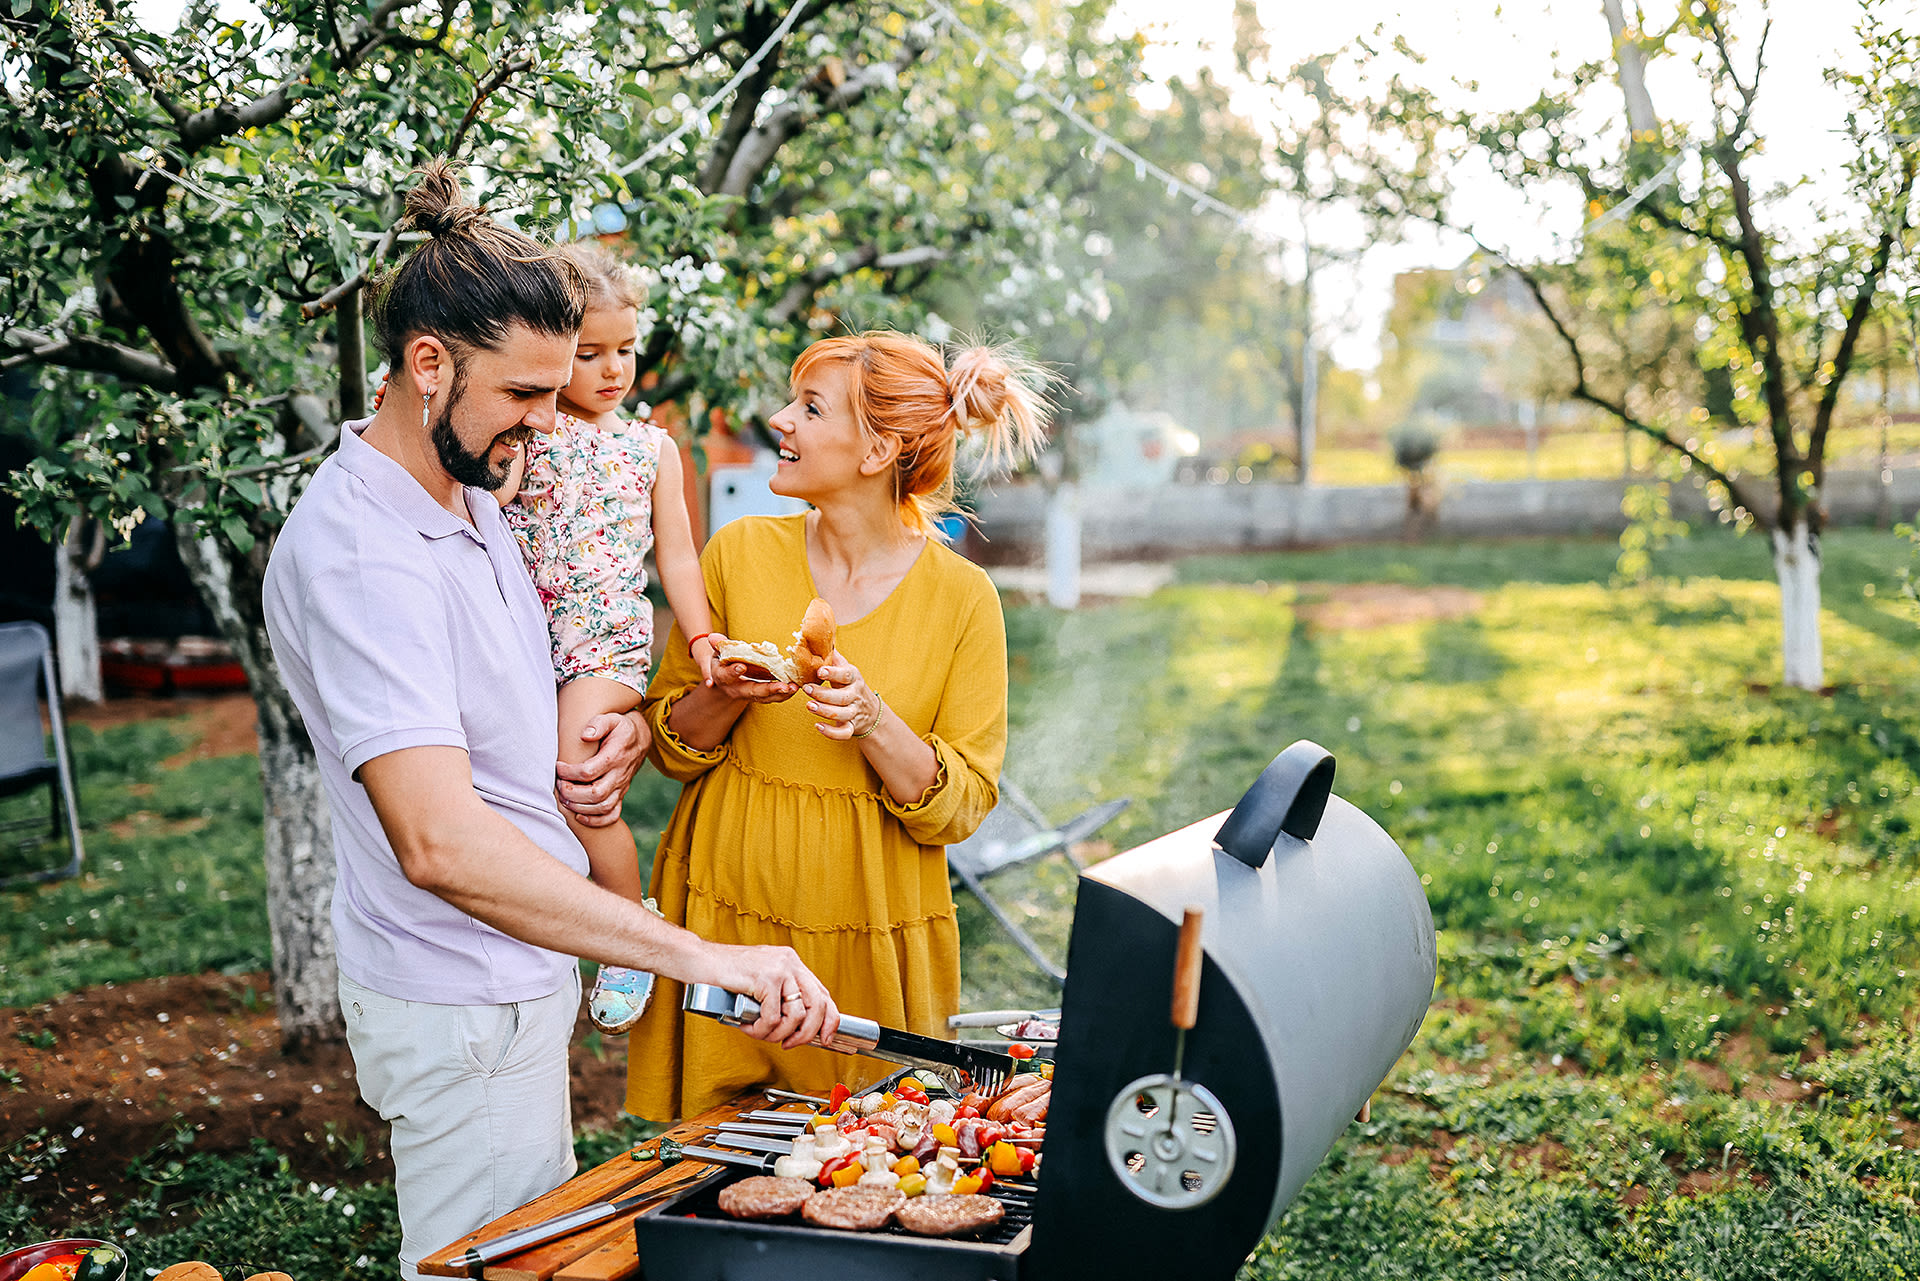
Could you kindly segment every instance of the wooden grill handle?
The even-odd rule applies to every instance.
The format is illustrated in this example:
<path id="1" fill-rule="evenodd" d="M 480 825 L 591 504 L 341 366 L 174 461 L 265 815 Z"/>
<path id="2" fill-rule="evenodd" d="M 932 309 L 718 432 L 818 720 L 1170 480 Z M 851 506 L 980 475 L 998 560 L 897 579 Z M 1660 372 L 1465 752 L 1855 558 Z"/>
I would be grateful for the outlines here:
<path id="1" fill-rule="evenodd" d="M 1203 955 L 1201 944 L 1202 907 L 1195 905 L 1185 908 L 1177 945 L 1173 986 L 1171 1017 L 1173 1025 L 1182 1031 L 1191 1030 L 1196 1024 Z"/>

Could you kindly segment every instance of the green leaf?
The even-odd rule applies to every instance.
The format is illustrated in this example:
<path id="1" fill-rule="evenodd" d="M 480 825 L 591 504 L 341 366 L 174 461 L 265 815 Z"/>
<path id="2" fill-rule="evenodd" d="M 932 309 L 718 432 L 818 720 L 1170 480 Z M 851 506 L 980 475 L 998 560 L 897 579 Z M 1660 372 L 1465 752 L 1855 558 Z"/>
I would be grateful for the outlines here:
<path id="1" fill-rule="evenodd" d="M 232 545 L 244 555 L 253 549 L 256 539 L 244 520 L 236 516 L 228 516 L 221 521 L 221 528 Z"/>
<path id="2" fill-rule="evenodd" d="M 263 506 L 265 499 L 260 486 L 249 477 L 233 477 L 228 481 L 234 491 L 247 501 L 255 506 Z"/>

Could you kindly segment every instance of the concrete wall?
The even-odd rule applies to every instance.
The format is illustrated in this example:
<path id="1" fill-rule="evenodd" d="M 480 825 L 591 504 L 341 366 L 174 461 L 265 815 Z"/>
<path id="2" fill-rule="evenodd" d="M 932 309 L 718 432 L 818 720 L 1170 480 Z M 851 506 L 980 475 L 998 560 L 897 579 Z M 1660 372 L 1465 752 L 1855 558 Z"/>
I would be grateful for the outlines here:
<path id="1" fill-rule="evenodd" d="M 1097 490 L 1081 492 L 1083 557 L 1092 562 L 1205 551 L 1267 549 L 1341 541 L 1399 539 L 1406 531 L 1406 489 L 1402 486 L 1306 488 L 1285 484 L 1195 484 L 1144 490 Z M 1437 512 L 1426 529 L 1427 536 L 1616 533 L 1626 524 L 1621 508 L 1626 484 L 1620 480 L 1494 482 L 1457 480 L 1436 485 Z M 1884 491 L 1878 470 L 1828 472 L 1826 501 L 1832 524 L 1868 524 L 1890 513 L 1893 520 L 1913 520 L 1920 505 L 1920 466 L 1895 467 Z M 1020 564 L 1040 558 L 1046 493 L 1035 483 L 1000 488 L 979 497 L 977 513 L 990 562 Z M 1692 524 L 1715 520 L 1703 490 L 1682 482 L 1670 491 L 1674 513 Z"/>

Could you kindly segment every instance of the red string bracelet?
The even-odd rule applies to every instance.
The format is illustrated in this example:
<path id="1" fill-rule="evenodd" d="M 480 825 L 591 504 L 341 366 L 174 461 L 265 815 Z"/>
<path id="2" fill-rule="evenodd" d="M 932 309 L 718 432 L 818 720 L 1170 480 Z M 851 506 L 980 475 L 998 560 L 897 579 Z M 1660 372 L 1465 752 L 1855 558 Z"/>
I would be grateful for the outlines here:
<path id="1" fill-rule="evenodd" d="M 710 631 L 701 633 L 689 639 L 688 646 L 690 654 L 693 646 L 699 641 L 711 637 L 717 633 Z"/>

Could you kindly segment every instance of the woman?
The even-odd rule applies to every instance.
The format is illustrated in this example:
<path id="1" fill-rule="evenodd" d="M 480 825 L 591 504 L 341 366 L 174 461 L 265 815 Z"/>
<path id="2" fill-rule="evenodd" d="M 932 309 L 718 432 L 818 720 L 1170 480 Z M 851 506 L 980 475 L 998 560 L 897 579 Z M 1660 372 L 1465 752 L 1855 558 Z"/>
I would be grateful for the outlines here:
<path id="1" fill-rule="evenodd" d="M 871 333 L 816 342 L 794 364 L 791 402 L 771 419 L 782 448 L 772 491 L 810 503 L 805 515 L 738 519 L 717 531 L 701 558 L 715 629 L 734 638 L 786 642 L 814 595 L 829 601 L 838 622 L 836 652 L 814 686 L 753 682 L 739 664 L 722 663 L 702 682 L 677 623 L 643 706 L 655 737 L 651 755 L 662 772 L 686 785 L 654 862 L 651 891 L 666 916 L 717 942 L 778 942 L 794 947 L 848 1013 L 941 1037 L 959 993 L 958 937 L 943 847 L 971 835 L 995 803 L 1006 734 L 1006 639 L 997 595 L 985 574 L 938 542 L 935 520 L 951 507 L 955 449 L 962 434 L 983 437 L 989 459 L 1032 453 L 1042 436 L 1045 412 L 1031 371 L 984 347 L 960 351 L 949 368 L 936 348 L 905 335 Z M 861 1085 L 882 1074 L 875 1062 L 813 1048 L 771 1051 L 719 1024 L 683 1017 L 677 985 L 666 982 L 630 1042 L 628 1111 L 657 1121 L 698 1114 L 745 1088 L 774 1083 L 823 1095 L 836 1080 Z"/>

